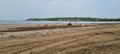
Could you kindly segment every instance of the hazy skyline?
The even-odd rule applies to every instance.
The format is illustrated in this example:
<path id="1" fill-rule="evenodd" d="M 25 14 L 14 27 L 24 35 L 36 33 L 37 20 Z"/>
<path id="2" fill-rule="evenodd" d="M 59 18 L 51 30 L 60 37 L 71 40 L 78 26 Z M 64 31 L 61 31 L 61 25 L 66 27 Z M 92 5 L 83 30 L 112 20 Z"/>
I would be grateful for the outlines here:
<path id="1" fill-rule="evenodd" d="M 120 0 L 0 0 L 0 20 L 24 20 L 28 18 L 33 18 L 38 17 L 36 18 L 49 17 L 99 17 L 103 18 L 101 17 L 108 18 L 120 18 Z"/>

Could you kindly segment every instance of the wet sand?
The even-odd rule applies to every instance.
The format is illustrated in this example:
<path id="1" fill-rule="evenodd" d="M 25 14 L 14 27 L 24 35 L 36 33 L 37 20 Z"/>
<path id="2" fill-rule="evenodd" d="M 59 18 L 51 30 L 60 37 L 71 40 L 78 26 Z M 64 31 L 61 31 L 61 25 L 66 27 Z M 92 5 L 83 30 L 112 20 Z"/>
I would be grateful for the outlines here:
<path id="1" fill-rule="evenodd" d="M 26 31 L 39 30 L 53 29 L 57 29 L 60 28 L 58 29 L 63 28 L 69 28 L 80 27 L 93 26 L 93 25 L 96 26 L 99 24 L 74 24 L 71 26 L 66 25 L 68 24 L 0 24 L 0 32 L 13 32 Z"/>

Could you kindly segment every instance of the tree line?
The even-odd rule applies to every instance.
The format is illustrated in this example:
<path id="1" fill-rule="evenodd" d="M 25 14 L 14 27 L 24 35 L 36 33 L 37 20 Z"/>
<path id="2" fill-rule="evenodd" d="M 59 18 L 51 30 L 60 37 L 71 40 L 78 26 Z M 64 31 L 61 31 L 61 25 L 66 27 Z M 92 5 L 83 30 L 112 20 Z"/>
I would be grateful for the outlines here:
<path id="1" fill-rule="evenodd" d="M 120 18 L 97 18 L 85 17 L 57 17 L 53 18 L 30 18 L 26 20 L 28 21 L 120 21 Z"/>

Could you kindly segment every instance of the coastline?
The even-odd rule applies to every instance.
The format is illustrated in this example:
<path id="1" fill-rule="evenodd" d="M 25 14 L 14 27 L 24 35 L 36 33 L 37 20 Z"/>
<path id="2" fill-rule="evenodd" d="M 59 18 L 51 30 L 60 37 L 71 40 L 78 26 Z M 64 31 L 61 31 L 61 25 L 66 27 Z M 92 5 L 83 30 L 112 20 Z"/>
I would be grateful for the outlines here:
<path id="1" fill-rule="evenodd" d="M 85 24 L 73 23 L 72 26 L 68 26 L 67 22 L 65 25 L 65 23 L 63 24 L 0 24 L 0 32 L 13 32 L 26 31 L 39 30 L 53 29 L 67 28 L 71 28 L 80 27 L 86 27 L 95 26 L 106 25 L 104 24 Z M 108 25 L 110 25 L 109 23 Z"/>

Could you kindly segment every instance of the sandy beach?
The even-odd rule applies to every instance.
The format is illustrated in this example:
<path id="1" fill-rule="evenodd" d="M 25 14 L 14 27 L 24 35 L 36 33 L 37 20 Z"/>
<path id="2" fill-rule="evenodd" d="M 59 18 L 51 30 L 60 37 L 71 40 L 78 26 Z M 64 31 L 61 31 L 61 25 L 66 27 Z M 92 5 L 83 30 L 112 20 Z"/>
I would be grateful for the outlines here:
<path id="1" fill-rule="evenodd" d="M 70 28 L 79 27 L 92 26 L 96 26 L 100 24 L 73 24 L 72 26 L 68 26 L 68 24 L 0 24 L 0 32 L 15 32 L 19 31 L 17 32 L 22 31 L 26 31 L 39 30 L 51 29 L 64 28 Z"/>
<path id="2" fill-rule="evenodd" d="M 5 25 L 1 24 L 0 27 L 0 54 L 120 54 L 120 24 L 81 24 L 83 25 L 78 24 L 74 24 L 71 26 L 66 25 L 68 24 L 63 24 L 49 25 L 46 27 L 44 27 L 44 25 L 33 24 L 29 25 L 14 25 L 16 24 L 10 25 Z"/>

